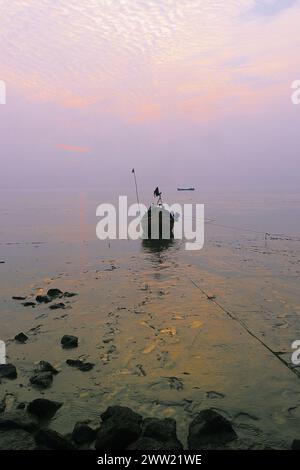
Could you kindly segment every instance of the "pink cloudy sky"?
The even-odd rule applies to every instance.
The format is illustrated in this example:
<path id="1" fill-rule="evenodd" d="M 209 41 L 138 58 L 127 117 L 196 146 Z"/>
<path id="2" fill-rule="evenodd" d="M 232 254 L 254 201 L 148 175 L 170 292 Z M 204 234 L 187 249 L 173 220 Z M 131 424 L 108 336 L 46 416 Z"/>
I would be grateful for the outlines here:
<path id="1" fill-rule="evenodd" d="M 300 2 L 296 0 L 70 0 L 0 0 L 1 21 L 0 40 L 1 47 L 0 80 L 6 81 L 7 105 L 0 105 L 1 163 L 1 187 L 85 187 L 126 185 L 130 178 L 130 167 L 135 166 L 143 183 L 175 184 L 247 186 L 297 186 L 299 182 L 299 162 L 300 106 L 291 105 L 291 82 L 300 78 Z"/>

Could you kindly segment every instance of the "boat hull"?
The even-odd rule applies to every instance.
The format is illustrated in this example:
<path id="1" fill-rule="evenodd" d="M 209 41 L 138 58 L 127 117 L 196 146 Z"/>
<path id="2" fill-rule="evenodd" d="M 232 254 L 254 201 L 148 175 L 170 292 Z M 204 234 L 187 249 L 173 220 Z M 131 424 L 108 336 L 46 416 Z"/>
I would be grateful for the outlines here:
<path id="1" fill-rule="evenodd" d="M 142 238 L 145 239 L 157 240 L 158 239 L 170 239 L 174 237 L 173 233 L 174 227 L 174 216 L 168 211 L 161 206 L 151 206 L 147 212 L 143 217 L 141 221 L 142 230 L 143 234 Z"/>

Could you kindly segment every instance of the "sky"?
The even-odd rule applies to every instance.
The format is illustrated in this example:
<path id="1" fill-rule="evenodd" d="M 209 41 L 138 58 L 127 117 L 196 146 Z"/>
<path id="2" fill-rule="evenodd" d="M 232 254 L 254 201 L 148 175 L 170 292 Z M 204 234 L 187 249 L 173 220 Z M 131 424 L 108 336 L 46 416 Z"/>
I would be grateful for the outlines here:
<path id="1" fill-rule="evenodd" d="M 30 188 L 123 187 L 131 183 L 131 168 L 135 167 L 141 185 L 194 185 L 198 187 L 299 187 L 299 149 L 300 107 L 291 103 L 291 82 L 300 79 L 300 0 L 147 0 L 0 0 L 0 78 L 6 85 L 6 104 L 0 104 L 0 188 Z"/>

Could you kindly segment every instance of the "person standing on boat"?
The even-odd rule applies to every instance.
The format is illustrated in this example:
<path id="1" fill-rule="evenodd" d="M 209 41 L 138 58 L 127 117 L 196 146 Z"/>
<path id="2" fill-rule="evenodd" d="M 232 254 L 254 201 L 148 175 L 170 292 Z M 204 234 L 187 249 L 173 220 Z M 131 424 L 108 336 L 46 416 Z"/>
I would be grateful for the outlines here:
<path id="1" fill-rule="evenodd" d="M 154 197 L 158 197 L 157 203 L 158 205 L 162 205 L 162 196 L 161 198 L 162 193 L 160 192 L 158 187 L 156 187 L 156 189 L 154 191 Z"/>

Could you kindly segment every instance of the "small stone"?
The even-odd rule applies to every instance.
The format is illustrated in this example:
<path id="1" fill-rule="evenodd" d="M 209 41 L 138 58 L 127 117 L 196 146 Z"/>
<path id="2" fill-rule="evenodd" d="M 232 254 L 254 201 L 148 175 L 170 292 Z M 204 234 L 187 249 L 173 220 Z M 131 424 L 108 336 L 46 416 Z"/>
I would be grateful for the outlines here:
<path id="1" fill-rule="evenodd" d="M 49 306 L 49 309 L 54 310 L 59 309 L 63 309 L 65 308 L 65 304 L 61 302 L 59 303 L 53 304 Z"/>
<path id="2" fill-rule="evenodd" d="M 12 364 L 0 364 L 0 378 L 12 379 L 16 379 L 17 378 L 17 374 L 16 367 Z"/>
<path id="3" fill-rule="evenodd" d="M 37 367 L 36 371 L 39 372 L 49 372 L 55 375 L 59 373 L 59 371 L 54 368 L 49 362 L 45 361 L 40 361 Z"/>
<path id="4" fill-rule="evenodd" d="M 30 414 L 37 416 L 40 419 L 49 419 L 53 417 L 56 413 L 59 408 L 63 405 L 62 403 L 42 398 L 38 398 L 29 403 L 27 410 Z"/>
<path id="5" fill-rule="evenodd" d="M 61 344 L 64 349 L 68 349 L 78 347 L 78 339 L 76 336 L 68 335 L 64 335 L 61 340 Z"/>
<path id="6" fill-rule="evenodd" d="M 201 411 L 190 424 L 188 438 L 188 447 L 190 450 L 203 448 L 205 446 L 212 448 L 215 448 L 223 445 L 237 438 L 237 435 L 232 427 L 231 423 L 221 415 L 212 409 L 207 409 Z"/>
<path id="7" fill-rule="evenodd" d="M 14 339 L 18 342 L 24 344 L 28 339 L 28 337 L 22 332 L 18 334 L 17 334 Z"/>
<path id="8" fill-rule="evenodd" d="M 35 302 L 27 301 L 29 302 L 25 302 L 21 304 L 26 307 L 31 307 L 29 306 L 34 307 L 36 306 L 36 303 Z"/>
<path id="9" fill-rule="evenodd" d="M 52 298 L 50 296 L 46 295 L 39 295 L 36 297 L 36 301 L 39 303 L 48 303 L 52 301 Z"/>
<path id="10" fill-rule="evenodd" d="M 52 299 L 57 298 L 63 295 L 63 293 L 60 289 L 54 288 L 52 288 L 48 290 L 47 295 L 48 296 L 52 298 Z"/>
<path id="11" fill-rule="evenodd" d="M 67 298 L 71 298 L 78 295 L 77 293 L 69 292 L 64 292 L 63 297 Z"/>
<path id="12" fill-rule="evenodd" d="M 95 439 L 97 431 L 89 427 L 86 423 L 82 422 L 77 422 L 79 423 L 76 423 L 72 433 L 72 438 L 75 443 L 79 445 L 92 442 Z"/>
<path id="13" fill-rule="evenodd" d="M 81 371 L 89 371 L 94 368 L 94 363 L 84 362 L 78 359 L 76 360 L 69 359 L 65 361 L 69 366 L 77 368 Z"/>
<path id="14" fill-rule="evenodd" d="M 41 388 L 45 389 L 51 386 L 53 380 L 53 376 L 51 372 L 39 372 L 30 378 L 30 383 L 35 386 Z"/>
<path id="15" fill-rule="evenodd" d="M 13 296 L 12 299 L 15 300 L 26 300 L 27 297 L 25 296 Z"/>

